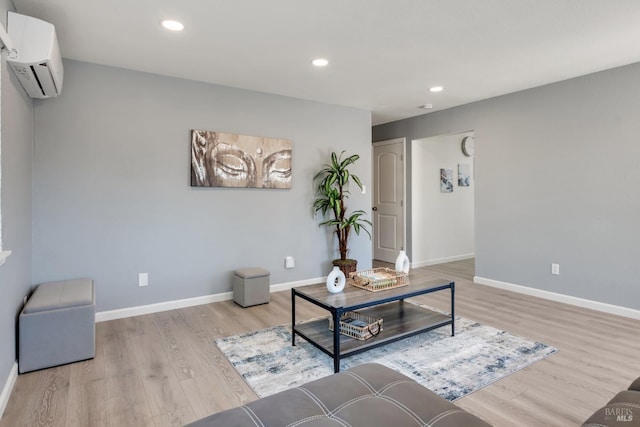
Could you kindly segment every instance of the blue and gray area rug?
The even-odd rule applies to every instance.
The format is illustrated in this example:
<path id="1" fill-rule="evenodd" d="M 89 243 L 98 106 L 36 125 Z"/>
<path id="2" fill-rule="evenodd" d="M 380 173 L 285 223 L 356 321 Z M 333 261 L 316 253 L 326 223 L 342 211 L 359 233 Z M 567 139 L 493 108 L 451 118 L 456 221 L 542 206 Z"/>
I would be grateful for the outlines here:
<path id="1" fill-rule="evenodd" d="M 551 355 L 558 350 L 545 344 L 526 339 L 473 321 L 457 317 L 456 322 L 456 336 L 450 337 L 450 327 L 445 327 L 392 343 L 343 359 L 340 366 L 342 370 L 366 362 L 378 362 L 402 373 L 448 400 L 453 401 L 503 378 Z M 291 325 L 283 325 L 216 340 L 216 344 L 258 396 L 263 397 L 334 373 L 332 359 L 301 338 L 296 337 L 296 347 L 291 346 Z"/>

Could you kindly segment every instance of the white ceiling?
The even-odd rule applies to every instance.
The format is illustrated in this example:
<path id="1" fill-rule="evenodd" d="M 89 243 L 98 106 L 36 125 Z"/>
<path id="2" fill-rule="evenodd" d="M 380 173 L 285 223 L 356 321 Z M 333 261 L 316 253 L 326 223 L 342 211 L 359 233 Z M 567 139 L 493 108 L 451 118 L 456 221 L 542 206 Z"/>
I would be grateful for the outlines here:
<path id="1" fill-rule="evenodd" d="M 373 125 L 427 113 L 416 107 L 431 102 L 434 111 L 640 61 L 640 0 L 157 0 L 13 0 L 18 11 L 55 24 L 63 57 L 89 62 L 371 110 Z M 178 19 L 186 25 L 182 33 L 170 33 L 158 24 L 165 18 Z M 309 64 L 314 57 L 327 57 L 331 62 L 325 69 L 316 69 Z M 444 92 L 433 94 L 427 90 L 434 85 L 444 86 Z"/>

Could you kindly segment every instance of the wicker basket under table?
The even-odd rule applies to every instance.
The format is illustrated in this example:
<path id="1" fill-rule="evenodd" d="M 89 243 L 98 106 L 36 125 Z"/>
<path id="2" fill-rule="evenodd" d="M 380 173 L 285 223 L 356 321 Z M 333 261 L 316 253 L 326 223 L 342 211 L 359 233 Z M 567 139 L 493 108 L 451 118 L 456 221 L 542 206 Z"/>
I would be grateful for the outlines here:
<path id="1" fill-rule="evenodd" d="M 350 311 L 342 314 L 340 318 L 340 333 L 342 334 L 358 340 L 365 340 L 378 335 L 382 329 L 383 319 L 363 314 L 354 311 Z M 329 330 L 334 331 L 333 318 L 329 317 Z"/>
<path id="2" fill-rule="evenodd" d="M 406 273 L 400 272 L 385 267 L 381 267 L 351 273 L 347 282 L 354 286 L 374 292 L 376 292 L 398 287 L 409 285 L 408 275 Z"/>

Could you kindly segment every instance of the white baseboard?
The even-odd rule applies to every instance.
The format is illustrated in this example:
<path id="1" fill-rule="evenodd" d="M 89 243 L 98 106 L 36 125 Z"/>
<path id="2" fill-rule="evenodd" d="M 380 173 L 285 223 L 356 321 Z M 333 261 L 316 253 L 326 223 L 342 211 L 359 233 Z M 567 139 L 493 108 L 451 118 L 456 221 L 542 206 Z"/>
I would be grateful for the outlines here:
<path id="1" fill-rule="evenodd" d="M 96 313 L 96 322 L 100 322 L 118 319 L 159 312 L 182 308 L 206 304 L 232 299 L 232 292 L 224 292 L 226 293 L 215 294 L 164 302 L 147 305 L 137 306 L 99 312 Z"/>
<path id="2" fill-rule="evenodd" d="M 4 386 L 0 395 L 0 418 L 1 420 L 5 410 L 8 403 L 9 399 L 17 378 L 18 372 L 18 366 L 17 362 L 14 362 Z"/>
<path id="3" fill-rule="evenodd" d="M 96 313 L 96 322 L 100 322 L 130 317 L 147 314 L 194 306 L 229 300 L 233 299 L 233 292 L 224 292 L 222 293 L 214 294 L 178 300 L 164 302 L 147 305 L 130 307 L 119 309 L 100 312 Z M 313 284 L 322 283 L 326 280 L 324 277 L 316 278 L 299 281 L 282 283 L 270 286 L 270 292 L 274 292 L 286 290 L 296 287 L 306 286 Z"/>
<path id="4" fill-rule="evenodd" d="M 640 310 L 633 309 L 581 298 L 538 289 L 485 278 L 474 275 L 474 283 L 490 286 L 523 294 L 572 305 L 621 316 L 636 319 L 640 319 Z"/>
<path id="5" fill-rule="evenodd" d="M 472 253 L 470 254 L 466 254 L 449 257 L 440 258 L 423 261 L 411 262 L 411 268 L 418 268 L 428 266 L 451 262 L 474 258 L 476 253 Z"/>
<path id="6" fill-rule="evenodd" d="M 313 284 L 326 283 L 326 276 L 322 276 L 324 277 L 319 277 L 315 278 L 292 282 L 287 282 L 270 286 L 270 292 L 276 292 L 285 290 L 289 290 L 294 287 L 308 286 Z"/>

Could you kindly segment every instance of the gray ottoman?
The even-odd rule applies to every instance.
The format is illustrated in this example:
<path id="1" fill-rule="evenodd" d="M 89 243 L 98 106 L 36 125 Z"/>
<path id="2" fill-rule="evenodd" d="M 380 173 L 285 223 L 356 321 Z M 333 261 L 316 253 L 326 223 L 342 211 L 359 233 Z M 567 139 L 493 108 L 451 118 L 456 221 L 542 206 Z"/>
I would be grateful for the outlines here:
<path id="1" fill-rule="evenodd" d="M 246 307 L 255 305 L 268 303 L 270 296 L 270 272 L 266 269 L 255 267 L 235 270 L 232 280 L 233 290 L 233 300 L 242 307 Z"/>
<path id="2" fill-rule="evenodd" d="M 23 373 L 77 361 L 93 358 L 95 354 L 95 291 L 93 279 L 77 279 L 39 284 L 19 315 L 19 372 Z"/>

